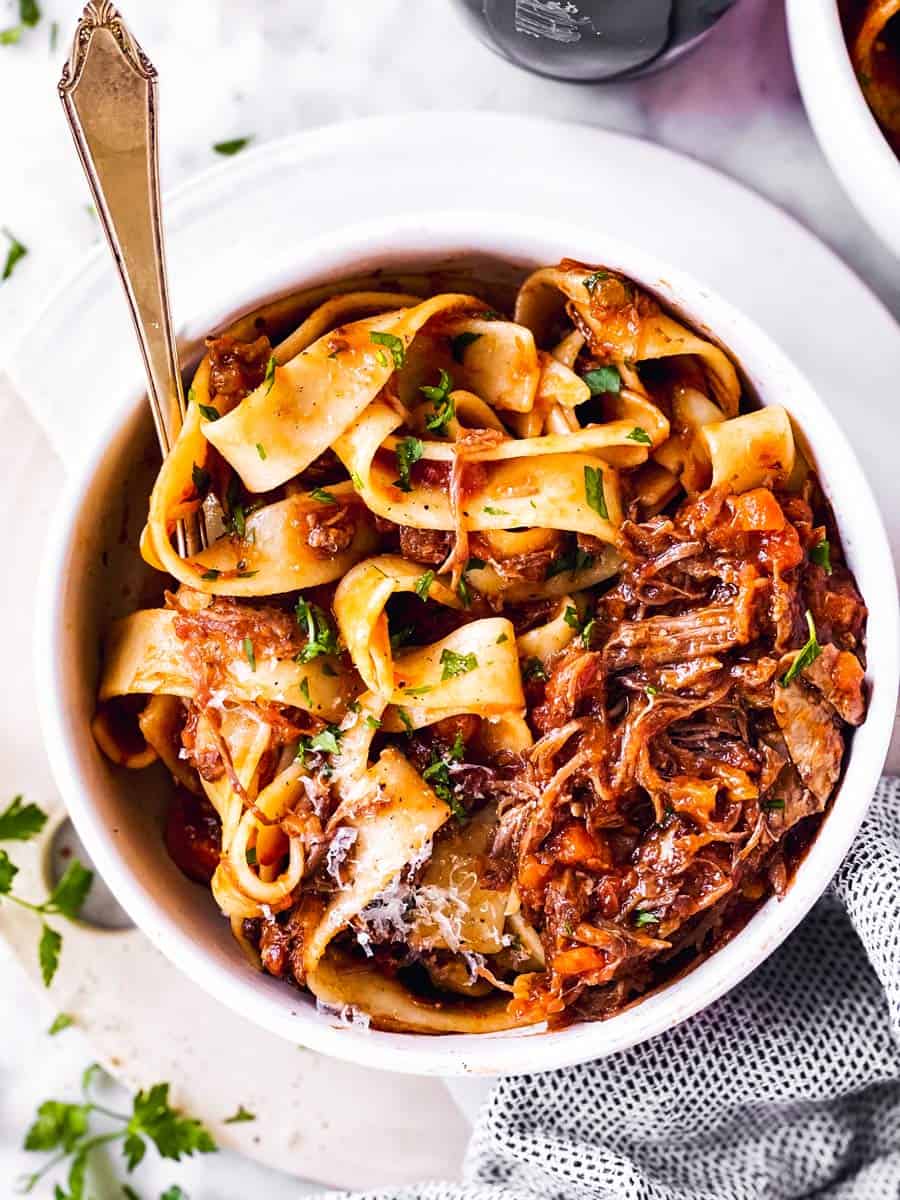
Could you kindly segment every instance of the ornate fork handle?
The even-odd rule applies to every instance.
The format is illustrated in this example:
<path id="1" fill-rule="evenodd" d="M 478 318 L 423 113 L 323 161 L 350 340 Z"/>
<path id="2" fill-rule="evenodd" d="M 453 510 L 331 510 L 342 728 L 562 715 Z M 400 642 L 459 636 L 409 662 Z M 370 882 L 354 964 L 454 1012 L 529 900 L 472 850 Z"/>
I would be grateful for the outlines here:
<path id="1" fill-rule="evenodd" d="M 175 441 L 185 416 L 185 403 L 169 304 L 159 188 L 157 125 L 157 73 L 109 0 L 90 0 L 76 29 L 70 58 L 64 68 L 58 89 L 83 167 L 127 297 L 147 374 L 149 399 L 159 443 L 165 456 Z M 206 542 L 201 518 L 193 518 L 178 529 L 179 553 L 195 554 Z"/>

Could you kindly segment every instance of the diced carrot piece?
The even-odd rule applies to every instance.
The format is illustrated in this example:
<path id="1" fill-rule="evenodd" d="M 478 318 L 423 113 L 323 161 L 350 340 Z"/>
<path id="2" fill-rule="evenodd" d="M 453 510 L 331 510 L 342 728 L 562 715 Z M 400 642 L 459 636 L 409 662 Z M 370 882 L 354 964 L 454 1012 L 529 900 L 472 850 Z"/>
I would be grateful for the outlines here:
<path id="1" fill-rule="evenodd" d="M 600 950 L 586 946 L 581 946 L 558 953 L 553 960 L 553 968 L 559 975 L 572 975 L 601 969 L 607 965 L 606 955 Z"/>
<path id="2" fill-rule="evenodd" d="M 518 882 L 524 889 L 537 889 L 542 887 L 547 881 L 553 870 L 552 866 L 541 863 L 535 856 L 528 856 L 525 861 L 519 873 Z"/>
<path id="3" fill-rule="evenodd" d="M 566 865 L 573 865 L 593 863 L 597 867 L 603 866 L 607 861 L 606 847 L 581 824 L 573 822 L 565 827 L 553 841 L 552 850 L 557 860 Z"/>
<path id="4" fill-rule="evenodd" d="M 735 529 L 744 532 L 770 532 L 782 530 L 785 525 L 785 517 L 780 505 L 770 490 L 762 487 L 746 492 L 739 496 L 730 498 L 728 502 L 733 512 L 732 524 Z"/>

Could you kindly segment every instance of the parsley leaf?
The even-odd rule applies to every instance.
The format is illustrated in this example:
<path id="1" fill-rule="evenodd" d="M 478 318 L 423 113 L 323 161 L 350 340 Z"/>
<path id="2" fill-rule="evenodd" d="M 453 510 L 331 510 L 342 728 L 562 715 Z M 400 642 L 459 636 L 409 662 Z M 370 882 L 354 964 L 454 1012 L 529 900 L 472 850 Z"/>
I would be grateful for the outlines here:
<path id="1" fill-rule="evenodd" d="M 832 568 L 830 556 L 830 543 L 827 537 L 823 537 L 821 541 L 815 546 L 810 549 L 809 554 L 810 561 L 822 567 L 827 575 L 832 575 Z"/>
<path id="2" fill-rule="evenodd" d="M 267 458 L 267 453 L 264 446 L 260 443 L 256 443 L 256 448 L 259 458 L 264 462 Z"/>
<path id="3" fill-rule="evenodd" d="M 533 680 L 546 681 L 549 677 L 547 672 L 541 660 L 536 657 L 532 657 L 525 660 L 521 665 L 521 673 L 523 681 L 529 681 Z"/>
<path id="4" fill-rule="evenodd" d="M 90 890 L 93 880 L 93 873 L 82 865 L 77 859 L 73 859 L 69 866 L 52 891 L 49 898 L 42 907 L 43 912 L 60 914 L 72 920 L 77 918 Z"/>
<path id="5" fill-rule="evenodd" d="M 161 1195 L 160 1200 L 188 1200 L 187 1196 L 178 1185 L 173 1185 Z M 131 1196 L 127 1200 L 138 1200 L 137 1196 Z"/>
<path id="6" fill-rule="evenodd" d="M 0 815 L 0 841 L 26 841 L 41 832 L 47 820 L 47 814 L 34 804 L 23 805 L 21 795 L 17 795 Z"/>
<path id="7" fill-rule="evenodd" d="M 465 609 L 470 608 L 472 600 L 471 590 L 464 572 L 460 577 L 457 587 L 457 594 Z"/>
<path id="8" fill-rule="evenodd" d="M 215 407 L 200 403 L 202 404 L 198 404 L 199 409 L 204 418 L 209 421 L 215 421 L 219 419 L 221 415 Z"/>
<path id="9" fill-rule="evenodd" d="M 461 734 L 458 730 L 452 746 L 441 753 L 433 751 L 429 764 L 422 773 L 422 778 L 428 782 L 437 796 L 446 803 L 455 817 L 461 821 L 468 817 L 468 812 L 458 797 L 449 772 L 449 763 L 462 761 L 465 749 Z"/>
<path id="10" fill-rule="evenodd" d="M 650 925 L 659 924 L 660 919 L 657 914 L 644 910 L 640 910 L 637 914 L 635 920 L 636 927 L 641 928 Z"/>
<path id="11" fill-rule="evenodd" d="M 427 600 L 431 586 L 435 578 L 435 572 L 432 570 L 426 570 L 417 580 L 414 586 L 414 590 L 416 594 L 423 602 Z"/>
<path id="12" fill-rule="evenodd" d="M 2 232 L 10 243 L 2 273 L 0 279 L 5 280 L 11 276 L 17 264 L 28 252 L 27 247 L 16 238 L 8 229 L 4 228 Z M 5 35 L 0 33 L 0 44 L 10 44 L 3 41 Z M 6 31 L 7 35 L 13 31 Z"/>
<path id="13" fill-rule="evenodd" d="M 32 27 L 36 26 L 41 20 L 41 11 L 39 6 L 35 0 L 19 0 L 19 18 L 22 23 L 27 26 Z"/>
<path id="14" fill-rule="evenodd" d="M 406 357 L 405 344 L 401 338 L 391 333 L 376 331 L 370 331 L 370 341 L 388 348 L 393 360 L 394 368 L 399 370 L 405 365 Z"/>
<path id="15" fill-rule="evenodd" d="M 410 716 L 407 710 L 401 706 L 397 706 L 396 709 L 397 714 L 401 722 L 404 726 L 405 730 L 408 735 L 413 733 L 414 727 Z"/>
<path id="16" fill-rule="evenodd" d="M 587 371 L 582 377 L 583 381 L 587 384 L 592 395 L 597 395 L 610 393 L 617 394 L 621 389 L 621 377 L 617 368 L 612 365 L 606 365 L 595 369 Z"/>
<path id="17" fill-rule="evenodd" d="M 605 270 L 598 270 L 585 277 L 582 282 L 591 296 L 599 283 L 609 278 L 609 272 Z"/>
<path id="18" fill-rule="evenodd" d="M 142 1138 L 149 1138 L 162 1157 L 179 1161 L 182 1155 L 214 1152 L 217 1148 L 210 1134 L 199 1121 L 183 1116 L 169 1105 L 169 1084 L 159 1083 L 147 1090 L 138 1092 L 133 1101 L 133 1112 L 126 1128 L 125 1153 L 129 1163 L 129 1169 L 140 1161 L 146 1148 Z M 142 1149 L 136 1149 L 139 1142 Z"/>
<path id="19" fill-rule="evenodd" d="M 483 509 L 484 512 L 489 515 L 500 516 L 507 516 L 511 515 L 508 510 L 504 510 L 490 505 L 485 505 Z"/>
<path id="20" fill-rule="evenodd" d="M 447 424 L 455 417 L 455 403 L 450 394 L 453 384 L 450 376 L 445 370 L 440 369 L 439 385 L 435 386 L 423 386 L 419 389 L 433 404 L 433 413 L 425 420 L 426 428 L 434 432 L 441 434 L 445 433 Z"/>
<path id="21" fill-rule="evenodd" d="M 217 569 L 211 568 L 201 574 L 201 579 L 208 581 L 213 581 L 219 578 L 221 572 Z"/>
<path id="22" fill-rule="evenodd" d="M 502 633 L 496 638 L 495 644 L 498 645 L 506 643 L 509 639 L 507 633 Z"/>
<path id="23" fill-rule="evenodd" d="M 24 1150 L 43 1152 L 59 1149 L 70 1153 L 87 1131 L 90 1106 L 86 1104 L 74 1104 L 51 1100 L 46 1100 L 39 1106 L 35 1120 L 27 1132 L 24 1143 Z"/>
<path id="24" fill-rule="evenodd" d="M 243 650 L 246 658 L 253 672 L 256 672 L 256 658 L 254 645 L 250 637 L 245 637 L 242 644 Z"/>
<path id="25" fill-rule="evenodd" d="M 469 346 L 482 337 L 482 334 L 469 331 L 465 331 L 455 336 L 451 340 L 451 353 L 455 362 L 462 364 L 464 359 L 465 351 Z"/>
<path id="26" fill-rule="evenodd" d="M 411 491 L 410 470 L 411 466 L 422 458 L 424 451 L 424 445 L 422 441 L 414 437 L 406 437 L 398 442 L 395 449 L 396 460 L 399 479 L 394 482 L 394 486 L 407 493 Z"/>
<path id="27" fill-rule="evenodd" d="M 815 625 L 811 612 L 807 609 L 805 616 L 809 632 L 809 639 L 799 651 L 788 669 L 779 681 L 781 687 L 787 687 L 799 673 L 811 665 L 822 652 L 822 648 L 818 643 Z"/>
<path id="28" fill-rule="evenodd" d="M 255 1114 L 245 1109 L 243 1105 L 240 1105 L 237 1111 L 230 1117 L 225 1119 L 224 1124 L 235 1124 L 255 1121 L 257 1119 Z"/>
<path id="29" fill-rule="evenodd" d="M 263 396 L 267 396 L 271 391 L 275 381 L 275 376 L 277 364 L 273 354 L 268 361 L 263 382 L 267 386 Z"/>
<path id="30" fill-rule="evenodd" d="M 62 936 L 55 930 L 44 922 L 38 949 L 42 978 L 45 986 L 49 988 L 58 968 L 62 942 Z"/>
<path id="31" fill-rule="evenodd" d="M 245 148 L 252 140 L 252 135 L 239 137 L 215 143 L 212 148 L 216 153 L 225 156 L 234 156 Z"/>
<path id="32" fill-rule="evenodd" d="M 67 1013 L 59 1013 L 54 1019 L 47 1032 L 49 1036 L 55 1036 L 59 1033 L 72 1026 L 75 1022 L 74 1017 Z"/>
<path id="33" fill-rule="evenodd" d="M 295 661 L 299 663 L 307 663 L 322 655 L 339 653 L 340 649 L 337 635 L 330 623 L 328 616 L 321 607 L 315 604 L 309 604 L 302 596 L 297 599 L 295 614 L 298 625 L 306 627 L 307 644 L 296 656 Z"/>
<path id="34" fill-rule="evenodd" d="M 340 749 L 339 743 L 342 733 L 338 727 L 330 725 L 313 737 L 308 744 L 310 749 L 333 754 L 339 753 Z"/>
<path id="35" fill-rule="evenodd" d="M 442 667 L 442 681 L 470 672 L 478 667 L 478 661 L 476 655 L 472 652 L 460 654 L 448 648 L 444 648 L 441 653 L 440 663 Z"/>
<path id="36" fill-rule="evenodd" d="M 576 546 L 574 550 L 566 552 L 551 561 L 548 565 L 545 578 L 549 580 L 559 574 L 568 572 L 577 573 L 594 565 L 594 556 Z"/>
<path id="37" fill-rule="evenodd" d="M 641 427 L 636 427 L 629 432 L 626 438 L 640 444 L 648 445 L 652 445 L 652 440 L 645 430 Z"/>
<path id="38" fill-rule="evenodd" d="M 19 42 L 24 31 L 23 26 L 19 25 L 0 31 L 0 45 L 13 45 Z M 6 279 L 7 275 L 5 272 L 2 278 Z"/>
<path id="39" fill-rule="evenodd" d="M 584 475 L 585 495 L 587 504 L 593 509 L 604 519 L 608 520 L 609 516 L 604 491 L 602 469 L 586 465 L 584 469 Z"/>
<path id="40" fill-rule="evenodd" d="M 335 496 L 322 488 L 318 487 L 311 490 L 309 494 L 311 497 L 322 503 L 336 505 L 339 503 Z"/>
<path id="41" fill-rule="evenodd" d="M 18 869 L 10 859 L 6 851 L 0 850 L 0 896 L 7 895 L 11 892 L 14 878 L 18 873 Z"/>

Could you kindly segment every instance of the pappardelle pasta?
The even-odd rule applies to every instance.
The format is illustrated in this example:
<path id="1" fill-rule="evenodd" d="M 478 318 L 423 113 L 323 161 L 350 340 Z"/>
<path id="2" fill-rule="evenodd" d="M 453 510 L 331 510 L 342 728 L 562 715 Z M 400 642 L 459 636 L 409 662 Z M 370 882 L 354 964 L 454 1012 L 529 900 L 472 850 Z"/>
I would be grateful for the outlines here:
<path id="1" fill-rule="evenodd" d="M 94 737 L 113 762 L 136 769 L 161 761 L 173 781 L 164 838 L 176 865 L 210 889 L 253 964 L 306 990 L 326 1009 L 388 1031 L 475 1033 L 607 1017 L 717 948 L 769 895 L 783 891 L 838 782 L 848 729 L 864 720 L 865 607 L 844 561 L 831 513 L 781 407 L 741 411 L 741 382 L 728 356 L 616 271 L 567 260 L 526 277 L 505 313 L 469 293 L 323 289 L 296 328 L 274 347 L 271 313 L 248 318 L 209 342 L 191 385 L 186 422 L 152 489 L 142 555 L 175 581 L 158 605 L 118 620 L 106 639 Z M 208 547 L 186 559 L 173 546 L 177 522 L 202 513 Z"/>

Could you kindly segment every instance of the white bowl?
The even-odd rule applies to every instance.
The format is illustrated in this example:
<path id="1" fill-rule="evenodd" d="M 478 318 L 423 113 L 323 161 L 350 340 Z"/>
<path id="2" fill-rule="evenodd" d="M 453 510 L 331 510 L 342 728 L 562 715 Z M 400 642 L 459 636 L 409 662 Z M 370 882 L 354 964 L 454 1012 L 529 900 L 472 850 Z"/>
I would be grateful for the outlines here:
<path id="1" fill-rule="evenodd" d="M 840 19 L 837 0 L 787 0 L 787 19 L 793 61 L 805 107 L 820 146 L 851 201 L 888 246 L 900 257 L 900 164 L 868 106 L 855 73 Z"/>
<path id="2" fill-rule="evenodd" d="M 690 973 L 604 1023 L 581 1024 L 552 1034 L 532 1029 L 508 1034 L 427 1036 L 366 1031 L 339 1026 L 304 994 L 249 967 L 206 890 L 188 882 L 170 861 L 159 836 L 158 808 L 167 781 L 154 771 L 127 772 L 111 767 L 94 745 L 89 729 L 96 691 L 100 637 L 110 617 L 153 600 L 148 578 L 158 595 L 162 580 L 142 567 L 134 547 L 154 469 L 150 424 L 139 379 L 123 380 L 121 409 L 61 498 L 46 553 L 38 602 L 37 671 L 44 738 L 58 784 L 93 861 L 127 911 L 157 947 L 211 995 L 287 1040 L 360 1064 L 398 1071 L 447 1075 L 511 1073 L 555 1068 L 607 1055 L 657 1034 L 702 1009 L 738 982 L 780 944 L 821 894 L 846 853 L 867 808 L 889 744 L 900 675 L 896 583 L 885 533 L 872 494 L 844 436 L 806 381 L 763 332 L 693 278 L 599 230 L 494 214 L 457 212 L 377 221 L 317 240 L 272 275 L 241 283 L 192 321 L 189 335 L 199 338 L 229 316 L 275 294 L 382 266 L 435 264 L 476 254 L 526 269 L 568 256 L 607 264 L 637 279 L 697 326 L 711 331 L 731 351 L 761 402 L 784 404 L 803 430 L 839 519 L 847 557 L 869 606 L 870 713 L 853 738 L 843 782 L 820 832 L 784 899 L 768 901 L 732 941 Z"/>

